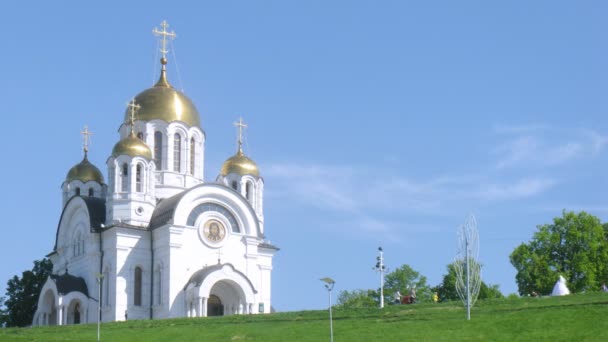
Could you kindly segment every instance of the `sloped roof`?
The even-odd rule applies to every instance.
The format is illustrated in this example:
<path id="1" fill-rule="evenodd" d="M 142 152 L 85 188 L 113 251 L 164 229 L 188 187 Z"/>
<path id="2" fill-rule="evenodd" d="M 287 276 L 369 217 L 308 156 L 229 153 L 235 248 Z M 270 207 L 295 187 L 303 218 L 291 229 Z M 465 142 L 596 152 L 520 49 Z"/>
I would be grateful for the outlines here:
<path id="1" fill-rule="evenodd" d="M 85 203 L 89 214 L 89 218 L 90 222 L 91 232 L 98 232 L 101 230 L 101 226 L 106 220 L 106 206 L 105 199 L 103 199 L 92 197 L 78 196 L 73 197 L 69 199 L 64 207 L 59 220 L 56 233 L 55 245 L 54 246 L 53 251 L 56 251 L 57 247 L 57 242 L 59 235 L 59 231 L 62 220 L 66 209 L 71 202 L 77 198 L 81 198 Z"/>
<path id="2" fill-rule="evenodd" d="M 74 291 L 82 293 L 88 297 L 88 289 L 86 283 L 83 278 L 74 276 L 66 273 L 62 275 L 50 275 L 50 277 L 55 283 L 57 290 L 60 295 L 65 295 L 69 293 Z"/>

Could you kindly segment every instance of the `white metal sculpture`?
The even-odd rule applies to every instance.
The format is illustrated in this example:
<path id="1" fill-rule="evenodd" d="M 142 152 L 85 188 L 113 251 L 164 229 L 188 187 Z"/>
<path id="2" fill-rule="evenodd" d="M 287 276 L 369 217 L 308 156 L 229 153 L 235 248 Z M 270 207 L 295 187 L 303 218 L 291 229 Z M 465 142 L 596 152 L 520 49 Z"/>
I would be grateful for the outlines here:
<path id="1" fill-rule="evenodd" d="M 481 266 L 478 261 L 479 251 L 479 242 L 476 218 L 471 214 L 466 218 L 465 223 L 458 228 L 457 234 L 458 238 L 457 253 L 454 264 L 456 272 L 456 290 L 467 310 L 467 320 L 470 320 L 470 310 L 477 299 L 479 293 L 481 282 Z"/>

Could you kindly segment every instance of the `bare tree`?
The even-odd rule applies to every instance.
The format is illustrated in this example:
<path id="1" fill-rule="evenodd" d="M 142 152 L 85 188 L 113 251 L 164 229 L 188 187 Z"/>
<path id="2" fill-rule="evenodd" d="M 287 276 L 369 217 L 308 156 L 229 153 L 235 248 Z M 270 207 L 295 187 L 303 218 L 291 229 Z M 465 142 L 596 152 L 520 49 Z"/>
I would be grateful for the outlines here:
<path id="1" fill-rule="evenodd" d="M 479 251 L 479 242 L 476 218 L 471 214 L 465 219 L 465 224 L 460 226 L 457 231 L 457 253 L 454 264 L 456 269 L 456 290 L 467 310 L 467 320 L 470 320 L 470 310 L 477 299 L 479 294 L 481 282 L 481 266 L 478 261 Z"/>

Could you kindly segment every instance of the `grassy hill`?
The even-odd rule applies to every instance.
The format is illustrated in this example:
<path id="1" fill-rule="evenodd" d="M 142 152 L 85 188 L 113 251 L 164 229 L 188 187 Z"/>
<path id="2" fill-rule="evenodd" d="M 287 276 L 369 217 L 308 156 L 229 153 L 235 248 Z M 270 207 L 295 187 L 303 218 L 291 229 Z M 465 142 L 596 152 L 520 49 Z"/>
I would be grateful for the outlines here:
<path id="1" fill-rule="evenodd" d="M 479 301 L 472 311 L 472 321 L 465 321 L 465 311 L 460 303 L 424 304 L 389 306 L 384 309 L 366 309 L 334 310 L 334 341 L 398 341 L 411 340 L 438 341 L 472 340 L 485 341 L 536 341 L 540 340 L 563 341 L 608 341 L 608 293 L 593 293 L 554 298 L 528 298 Z M 236 316 L 206 318 L 118 322 L 102 324 L 101 341 L 329 341 L 328 311 L 303 311 L 262 315 Z M 59 327 L 0 329 L 0 341 L 96 341 L 96 324 L 75 326 Z"/>

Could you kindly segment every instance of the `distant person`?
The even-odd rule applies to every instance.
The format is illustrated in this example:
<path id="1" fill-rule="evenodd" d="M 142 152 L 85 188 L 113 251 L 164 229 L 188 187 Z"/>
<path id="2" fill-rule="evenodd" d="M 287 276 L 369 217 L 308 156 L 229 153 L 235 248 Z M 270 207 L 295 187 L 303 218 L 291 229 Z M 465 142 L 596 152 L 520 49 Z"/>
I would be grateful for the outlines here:
<path id="1" fill-rule="evenodd" d="M 606 283 L 602 283 L 601 290 L 604 292 L 608 292 L 608 286 L 607 288 Z"/>
<path id="2" fill-rule="evenodd" d="M 411 288 L 409 294 L 410 299 L 410 303 L 414 303 L 416 300 L 416 293 L 415 286 Z"/>
<path id="3" fill-rule="evenodd" d="M 398 289 L 394 294 L 394 303 L 396 304 L 400 304 L 401 302 L 401 298 L 402 296 Z"/>
<path id="4" fill-rule="evenodd" d="M 437 291 L 436 293 L 435 291 L 432 297 L 433 302 L 436 303 L 437 303 L 439 299 Z"/>

